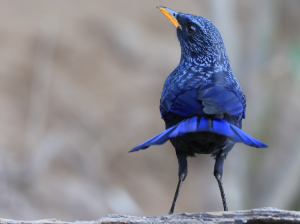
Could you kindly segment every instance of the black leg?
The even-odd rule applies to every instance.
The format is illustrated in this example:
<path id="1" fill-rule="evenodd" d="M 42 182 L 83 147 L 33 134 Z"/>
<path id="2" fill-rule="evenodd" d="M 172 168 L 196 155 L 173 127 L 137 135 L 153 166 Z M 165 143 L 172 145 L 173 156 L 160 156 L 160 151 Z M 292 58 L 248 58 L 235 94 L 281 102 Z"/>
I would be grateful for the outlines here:
<path id="1" fill-rule="evenodd" d="M 228 211 L 228 207 L 227 206 L 225 194 L 222 181 L 223 170 L 223 166 L 225 158 L 225 156 L 217 156 L 216 159 L 214 170 L 214 175 L 218 183 L 222 199 L 224 210 L 224 211 Z"/>
<path id="2" fill-rule="evenodd" d="M 169 214 L 173 214 L 174 212 L 175 205 L 177 200 L 182 183 L 185 179 L 187 175 L 187 164 L 186 155 L 177 154 L 178 161 L 179 165 L 179 170 L 178 174 L 179 178 L 178 184 L 176 190 L 173 201 L 171 208 L 169 212 Z"/>

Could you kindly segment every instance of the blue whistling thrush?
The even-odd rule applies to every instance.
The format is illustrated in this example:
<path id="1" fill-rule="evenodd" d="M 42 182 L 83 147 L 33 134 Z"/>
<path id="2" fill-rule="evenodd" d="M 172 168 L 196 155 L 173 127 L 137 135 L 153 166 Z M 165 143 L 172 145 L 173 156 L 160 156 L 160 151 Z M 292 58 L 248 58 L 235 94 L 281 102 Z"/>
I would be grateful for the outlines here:
<path id="1" fill-rule="evenodd" d="M 151 145 L 159 145 L 164 143 L 169 139 L 175 148 L 179 166 L 179 180 L 171 208 L 169 214 L 173 213 L 180 188 L 187 175 L 187 156 L 193 157 L 196 154 L 210 154 L 215 158 L 214 175 L 218 183 L 223 203 L 224 211 L 228 210 L 222 181 L 223 167 L 225 158 L 237 141 L 253 147 L 262 148 L 267 146 L 242 131 L 242 119 L 245 118 L 246 104 L 246 100 L 239 84 L 233 74 L 221 35 L 215 25 L 207 19 L 203 17 L 194 15 L 179 13 L 165 7 L 159 5 L 158 9 L 175 25 L 178 37 L 181 47 L 181 58 L 179 64 L 166 80 L 164 85 L 160 102 L 160 112 L 166 126 L 166 130 L 145 142 L 133 148 L 130 152 L 137 151 L 148 148 Z"/>

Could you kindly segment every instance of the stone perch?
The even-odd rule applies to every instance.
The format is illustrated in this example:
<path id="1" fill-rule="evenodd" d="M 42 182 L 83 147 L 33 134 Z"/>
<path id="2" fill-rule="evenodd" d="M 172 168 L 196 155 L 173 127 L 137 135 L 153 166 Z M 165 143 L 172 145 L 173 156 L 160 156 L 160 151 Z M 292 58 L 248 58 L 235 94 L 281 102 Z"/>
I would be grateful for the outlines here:
<path id="1" fill-rule="evenodd" d="M 300 212 L 294 211 L 281 210 L 276 208 L 266 207 L 268 208 L 261 208 L 249 210 L 242 210 L 222 212 L 211 212 L 189 213 L 156 216 L 154 217 L 140 217 L 125 215 L 109 215 L 96 221 L 83 221 L 67 222 L 61 221 L 57 219 L 49 219 L 30 221 L 22 221 L 7 219 L 0 219 L 0 224 L 113 224 L 117 223 L 119 224 L 123 223 L 125 224 L 148 223 L 191 223 L 214 224 L 223 224 L 236 223 L 240 224 L 244 223 L 253 224 L 264 224 L 268 223 L 283 224 L 300 223 Z"/>

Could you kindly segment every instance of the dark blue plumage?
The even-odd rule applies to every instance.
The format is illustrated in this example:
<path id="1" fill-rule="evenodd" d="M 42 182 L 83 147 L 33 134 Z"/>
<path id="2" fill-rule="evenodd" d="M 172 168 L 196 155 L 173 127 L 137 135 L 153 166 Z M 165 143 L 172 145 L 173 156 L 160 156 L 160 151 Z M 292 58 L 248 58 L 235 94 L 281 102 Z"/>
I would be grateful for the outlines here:
<path id="1" fill-rule="evenodd" d="M 179 64 L 166 80 L 164 85 L 160 102 L 160 108 L 161 116 L 164 120 L 166 125 L 166 130 L 156 136 L 133 148 L 130 152 L 136 151 L 147 148 L 152 145 L 161 145 L 169 139 L 175 148 L 179 164 L 179 181 L 171 209 L 169 213 L 173 213 L 180 187 L 187 174 L 187 166 L 186 157 L 198 154 L 211 154 L 216 160 L 215 169 L 214 173 L 219 185 L 223 202 L 224 210 L 227 210 L 227 206 L 222 182 L 223 164 L 226 156 L 233 147 L 237 141 L 253 147 L 261 148 L 267 146 L 242 131 L 242 119 L 245 118 L 246 106 L 246 100 L 239 84 L 233 74 L 228 58 L 222 38 L 217 28 L 206 18 L 194 15 L 179 13 L 164 7 L 158 7 L 172 22 L 177 28 L 177 34 L 181 47 L 181 58 Z"/>

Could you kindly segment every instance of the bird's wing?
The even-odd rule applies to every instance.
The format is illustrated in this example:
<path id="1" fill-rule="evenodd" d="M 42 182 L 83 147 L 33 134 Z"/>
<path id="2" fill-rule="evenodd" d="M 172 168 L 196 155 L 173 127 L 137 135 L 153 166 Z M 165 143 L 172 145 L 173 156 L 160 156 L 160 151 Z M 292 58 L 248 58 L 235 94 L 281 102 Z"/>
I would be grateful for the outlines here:
<path id="1" fill-rule="evenodd" d="M 194 90 L 182 91 L 181 91 L 175 95 L 176 97 L 175 99 L 170 102 L 170 107 L 168 112 L 170 112 L 186 117 L 190 117 L 196 115 L 204 115 L 202 103 L 198 100 L 197 101 L 198 92 L 197 94 L 197 89 L 192 89 Z"/>
<path id="2" fill-rule="evenodd" d="M 161 113 L 163 118 L 170 112 L 186 117 L 189 117 L 197 115 L 203 115 L 207 114 L 211 115 L 215 115 L 227 113 L 228 115 L 237 117 L 241 118 L 244 113 L 244 109 L 243 104 L 233 91 L 230 90 L 225 87 L 209 83 L 198 85 L 198 88 L 186 91 L 179 91 L 175 93 L 169 93 L 173 96 L 164 98 L 161 102 Z"/>
<path id="3" fill-rule="evenodd" d="M 244 108 L 243 104 L 239 98 L 234 92 L 229 90 L 225 87 L 212 84 L 203 84 L 199 86 L 198 91 L 198 100 L 202 101 L 202 103 L 204 107 L 203 111 L 207 114 L 221 114 L 226 113 L 229 115 L 237 117 L 242 117 L 244 113 Z"/>

